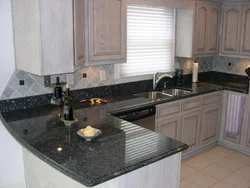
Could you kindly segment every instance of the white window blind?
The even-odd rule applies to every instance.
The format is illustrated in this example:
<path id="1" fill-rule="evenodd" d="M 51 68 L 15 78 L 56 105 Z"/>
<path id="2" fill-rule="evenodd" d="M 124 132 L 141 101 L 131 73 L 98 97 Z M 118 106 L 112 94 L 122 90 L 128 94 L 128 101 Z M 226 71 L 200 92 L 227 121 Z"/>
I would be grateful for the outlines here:
<path id="1" fill-rule="evenodd" d="M 174 70 L 174 55 L 175 23 L 175 10 L 169 8 L 153 7 L 133 5 L 129 5 L 127 12 L 127 63 L 122 64 L 118 70 L 119 77 L 126 77 L 142 75 L 152 74 L 156 72 L 168 72 Z"/>

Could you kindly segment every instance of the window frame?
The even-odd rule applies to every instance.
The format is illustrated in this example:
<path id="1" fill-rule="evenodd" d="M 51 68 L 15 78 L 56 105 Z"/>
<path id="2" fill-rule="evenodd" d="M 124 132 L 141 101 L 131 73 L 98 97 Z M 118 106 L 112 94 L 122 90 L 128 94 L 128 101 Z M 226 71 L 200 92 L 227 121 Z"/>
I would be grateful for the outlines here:
<path id="1" fill-rule="evenodd" d="M 114 67 L 114 78 L 115 84 L 117 84 L 129 82 L 140 81 L 153 79 L 153 74 L 141 75 L 126 77 L 120 77 L 119 73 L 120 67 L 121 64 L 115 64 Z M 173 67 L 175 67 L 176 48 L 176 24 L 177 26 L 176 19 L 176 8 L 172 8 L 174 11 L 174 22 L 173 41 Z M 143 6 L 157 8 L 167 8 L 169 7 L 161 6 L 153 6 L 149 5 L 133 4 L 128 4 L 130 5 Z M 171 72 L 166 72 L 169 73 L 173 73 Z M 172 71 L 174 72 L 174 68 Z M 127 61 L 126 59 L 126 61 L 125 64 Z"/>

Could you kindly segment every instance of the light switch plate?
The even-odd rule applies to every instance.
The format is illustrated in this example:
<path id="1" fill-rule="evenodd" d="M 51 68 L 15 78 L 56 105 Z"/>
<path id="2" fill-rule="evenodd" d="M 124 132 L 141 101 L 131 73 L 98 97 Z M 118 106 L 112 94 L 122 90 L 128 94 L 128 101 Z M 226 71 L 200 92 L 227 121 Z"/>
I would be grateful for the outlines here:
<path id="1" fill-rule="evenodd" d="M 104 70 L 100 70 L 100 81 L 102 81 L 106 80 L 106 71 Z"/>

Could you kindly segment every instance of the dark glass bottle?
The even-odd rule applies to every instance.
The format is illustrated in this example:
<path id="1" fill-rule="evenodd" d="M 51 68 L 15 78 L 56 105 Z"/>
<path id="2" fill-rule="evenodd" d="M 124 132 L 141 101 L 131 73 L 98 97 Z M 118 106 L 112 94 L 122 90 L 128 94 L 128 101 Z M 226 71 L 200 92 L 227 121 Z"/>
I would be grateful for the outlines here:
<path id="1" fill-rule="evenodd" d="M 62 87 L 60 85 L 60 81 L 58 76 L 56 79 L 56 87 L 54 89 L 54 95 L 58 100 L 62 100 Z"/>
<path id="2" fill-rule="evenodd" d="M 64 119 L 66 120 L 70 120 L 68 121 L 74 120 L 73 115 L 73 101 L 71 97 L 70 96 L 70 89 L 67 83 L 66 88 L 66 93 L 64 101 Z"/>

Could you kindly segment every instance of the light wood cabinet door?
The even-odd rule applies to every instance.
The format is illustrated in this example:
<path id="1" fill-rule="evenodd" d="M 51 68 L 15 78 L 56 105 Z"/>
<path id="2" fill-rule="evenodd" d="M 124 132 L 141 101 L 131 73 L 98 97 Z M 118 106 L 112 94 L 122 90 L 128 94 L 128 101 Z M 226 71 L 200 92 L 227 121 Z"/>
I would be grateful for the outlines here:
<path id="1" fill-rule="evenodd" d="M 242 20 L 241 37 L 240 54 L 243 55 L 250 55 L 250 5 L 244 5 L 243 7 Z"/>
<path id="2" fill-rule="evenodd" d="M 89 60 L 91 61 L 106 60 L 125 59 L 126 55 L 126 15 L 127 5 L 126 0 L 90 0 L 89 3 Z"/>
<path id="3" fill-rule="evenodd" d="M 200 111 L 194 111 L 196 112 L 189 113 L 182 116 L 181 129 L 181 134 L 180 132 L 181 137 L 180 140 L 189 146 L 189 150 L 195 149 L 195 148 L 199 146 L 199 139 L 200 129 L 201 115 Z"/>
<path id="4" fill-rule="evenodd" d="M 250 121 L 248 124 L 248 130 L 247 137 L 246 146 L 249 147 L 250 147 Z"/>
<path id="5" fill-rule="evenodd" d="M 223 30 L 222 47 L 221 51 L 222 53 L 231 54 L 239 54 L 240 50 L 241 23 L 242 15 L 242 6 L 229 5 L 225 5 L 224 9 L 223 18 Z"/>
<path id="6" fill-rule="evenodd" d="M 220 6 L 212 5 L 210 5 L 208 11 L 209 11 L 208 13 L 207 30 L 206 53 L 218 53 L 219 49 L 219 37 L 220 19 Z"/>
<path id="7" fill-rule="evenodd" d="M 156 123 L 156 132 L 164 136 L 166 136 L 177 140 L 181 139 L 179 138 L 180 126 L 180 116 L 176 116 L 174 117 L 161 120 Z"/>
<path id="8" fill-rule="evenodd" d="M 196 54 L 202 54 L 206 53 L 207 30 L 208 22 L 207 24 L 208 18 L 208 16 L 209 8 L 207 4 L 203 4 L 200 3 L 196 4 L 195 17 L 195 30 L 194 37 L 195 37 L 193 53 Z"/>
<path id="9" fill-rule="evenodd" d="M 203 109 L 202 114 L 201 131 L 200 144 L 203 145 L 208 143 L 215 142 L 217 138 L 217 131 L 219 127 L 220 119 L 220 112 L 221 110 L 220 105 L 217 105 L 209 107 Z"/>
<path id="10" fill-rule="evenodd" d="M 76 69 L 85 63 L 85 0 L 74 0 L 74 37 L 75 55 L 75 69 Z"/>
<path id="11" fill-rule="evenodd" d="M 245 117 L 246 121 L 245 126 L 246 124 L 246 128 L 245 130 L 247 131 L 246 136 L 245 144 L 249 149 L 250 147 L 250 108 L 248 107 L 246 107 L 246 112 L 245 110 L 246 115 Z M 246 98 L 246 106 L 248 106 L 250 101 L 250 97 L 248 95 Z"/>

